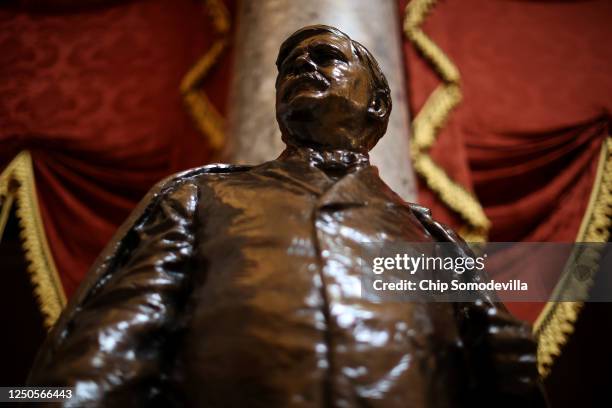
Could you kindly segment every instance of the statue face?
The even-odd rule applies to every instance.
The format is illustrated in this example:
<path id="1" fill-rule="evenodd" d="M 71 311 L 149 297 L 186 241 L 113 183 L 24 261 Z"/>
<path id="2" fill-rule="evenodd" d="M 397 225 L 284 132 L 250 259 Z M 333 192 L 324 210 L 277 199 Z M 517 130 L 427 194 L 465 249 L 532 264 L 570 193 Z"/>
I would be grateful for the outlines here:
<path id="1" fill-rule="evenodd" d="M 350 40 L 330 33 L 321 33 L 302 40 L 291 50 L 280 64 L 276 85 L 277 90 L 276 105 L 278 122 L 285 142 L 294 145 L 363 151 L 369 150 L 367 140 L 370 133 L 371 121 L 368 117 L 368 108 L 371 102 L 373 85 L 369 70 L 365 67 L 356 54 Z"/>

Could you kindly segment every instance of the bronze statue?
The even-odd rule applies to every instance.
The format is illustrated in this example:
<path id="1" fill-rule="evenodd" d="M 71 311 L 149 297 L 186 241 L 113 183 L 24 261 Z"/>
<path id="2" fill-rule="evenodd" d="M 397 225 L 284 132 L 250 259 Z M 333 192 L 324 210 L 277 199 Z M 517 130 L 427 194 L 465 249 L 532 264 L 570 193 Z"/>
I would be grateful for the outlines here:
<path id="1" fill-rule="evenodd" d="M 158 184 L 144 199 L 99 258 L 45 342 L 30 376 L 31 385 L 75 386 L 74 406 L 326 407 L 431 407 L 540 405 L 534 347 L 529 328 L 515 320 L 485 293 L 476 303 L 370 302 L 354 291 L 350 282 L 359 279 L 360 269 L 356 267 L 366 241 L 455 242 L 459 257 L 470 250 L 450 229 L 433 221 L 427 209 L 405 202 L 386 186 L 369 162 L 368 152 L 385 132 L 392 102 L 387 82 L 376 61 L 364 47 L 333 27 L 309 25 L 290 36 L 281 46 L 277 62 L 277 117 L 287 148 L 278 159 L 256 166 L 211 165 L 178 174 Z M 465 279 L 483 279 L 474 275 Z"/>

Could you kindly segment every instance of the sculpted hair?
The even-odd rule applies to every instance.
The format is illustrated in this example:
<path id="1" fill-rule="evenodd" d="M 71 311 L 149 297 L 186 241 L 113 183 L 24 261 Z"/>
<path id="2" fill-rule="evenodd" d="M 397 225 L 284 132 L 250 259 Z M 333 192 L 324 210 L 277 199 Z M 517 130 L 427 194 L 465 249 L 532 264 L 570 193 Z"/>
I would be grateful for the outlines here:
<path id="1" fill-rule="evenodd" d="M 299 43 L 305 39 L 321 33 L 327 33 L 344 38 L 350 42 L 355 53 L 359 60 L 365 65 L 369 72 L 374 85 L 373 94 L 378 94 L 382 99 L 387 108 L 386 114 L 378 121 L 376 131 L 377 140 L 383 136 L 386 130 L 392 106 L 391 93 L 388 83 L 378 63 L 368 50 L 360 43 L 351 39 L 348 35 L 334 27 L 323 25 L 313 25 L 301 29 L 295 32 L 282 43 L 279 52 L 276 62 L 277 69 L 279 70 L 282 63 L 294 47 Z"/>

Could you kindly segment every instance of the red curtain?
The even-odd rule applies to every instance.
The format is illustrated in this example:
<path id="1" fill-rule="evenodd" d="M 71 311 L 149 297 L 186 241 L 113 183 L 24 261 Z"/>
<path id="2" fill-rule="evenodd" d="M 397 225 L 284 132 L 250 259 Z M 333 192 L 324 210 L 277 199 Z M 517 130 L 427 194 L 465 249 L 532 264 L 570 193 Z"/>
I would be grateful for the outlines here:
<path id="1" fill-rule="evenodd" d="M 612 26 L 609 20 L 612 15 L 612 1 L 505 1 L 449 0 L 436 2 L 422 26 L 423 30 L 455 64 L 461 74 L 460 87 L 463 99 L 451 113 L 431 149 L 431 156 L 453 179 L 475 194 L 491 223 L 489 241 L 527 241 L 574 242 L 586 208 L 593 183 L 602 140 L 609 135 L 610 114 L 612 109 L 612 47 Z M 431 93 L 441 83 L 437 75 L 421 53 L 406 38 L 405 57 L 412 114 L 418 113 Z M 422 182 L 419 188 L 419 201 L 432 209 L 435 217 L 459 228 L 463 221 Z M 520 317 L 534 321 L 542 305 L 513 304 L 513 311 Z M 403 12 L 406 1 L 399 4 Z"/>
<path id="2" fill-rule="evenodd" d="M 203 2 L 158 0 L 121 3 L 104 1 L 74 2 L 63 0 L 59 9 L 54 1 L 28 2 L 28 7 L 5 6 L 0 12 L 0 169 L 23 148 L 32 152 L 41 211 L 49 243 L 68 296 L 75 289 L 87 268 L 139 198 L 158 180 L 175 171 L 203 164 L 210 159 L 210 147 L 187 113 L 179 89 L 182 78 L 216 40 L 213 13 Z M 450 0 L 436 3 L 422 28 L 455 64 L 461 75 L 462 102 L 451 112 L 430 153 L 454 180 L 476 194 L 492 224 L 488 239 L 495 241 L 573 241 L 588 201 L 601 141 L 609 133 L 612 81 L 607 70 L 612 59 L 612 30 L 608 22 L 612 4 L 606 1 L 551 2 Z M 418 112 L 439 81 L 433 70 L 406 39 L 405 54 L 412 113 Z M 231 52 L 226 51 L 202 84 L 220 114 L 224 114 Z M 432 208 L 437 218 L 459 228 L 461 219 L 422 184 L 418 200 Z M 538 310 L 534 309 L 518 312 L 532 321 Z M 230 16 L 234 5 L 228 2 Z"/>
<path id="3" fill-rule="evenodd" d="M 155 182 L 176 171 L 204 164 L 210 159 L 211 151 L 205 135 L 200 133 L 185 108 L 179 87 L 184 76 L 213 43 L 217 36 L 210 13 L 203 2 L 187 0 L 162 0 L 118 2 L 70 2 L 63 0 L 54 8 L 54 1 L 11 3 L 0 10 L 0 170 L 22 149 L 31 151 L 41 213 L 48 241 L 66 293 L 70 296 L 97 255 L 140 198 Z M 230 52 L 226 52 L 206 78 L 202 86 L 215 90 L 211 100 L 220 113 L 224 114 Z"/>

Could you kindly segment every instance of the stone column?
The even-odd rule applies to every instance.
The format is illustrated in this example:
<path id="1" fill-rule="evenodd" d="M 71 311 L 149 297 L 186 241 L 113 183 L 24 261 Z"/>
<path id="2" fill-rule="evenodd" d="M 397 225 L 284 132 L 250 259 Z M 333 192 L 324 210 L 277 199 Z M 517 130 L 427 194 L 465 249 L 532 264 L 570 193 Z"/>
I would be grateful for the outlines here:
<path id="1" fill-rule="evenodd" d="M 242 0 L 239 6 L 233 81 L 230 95 L 228 141 L 225 158 L 233 163 L 255 164 L 276 158 L 284 148 L 275 118 L 275 83 L 276 73 L 275 61 L 281 42 L 292 33 L 305 25 L 316 24 L 325 24 L 337 27 L 369 49 L 379 63 L 388 80 L 392 93 L 393 107 L 387 132 L 371 153 L 371 160 L 380 170 L 381 176 L 390 187 L 407 200 L 414 201 L 416 197 L 414 175 L 410 162 L 408 138 L 409 134 L 409 119 L 401 54 L 401 38 L 397 2 L 393 0 L 310 0 L 306 1 L 286 0 Z"/>

